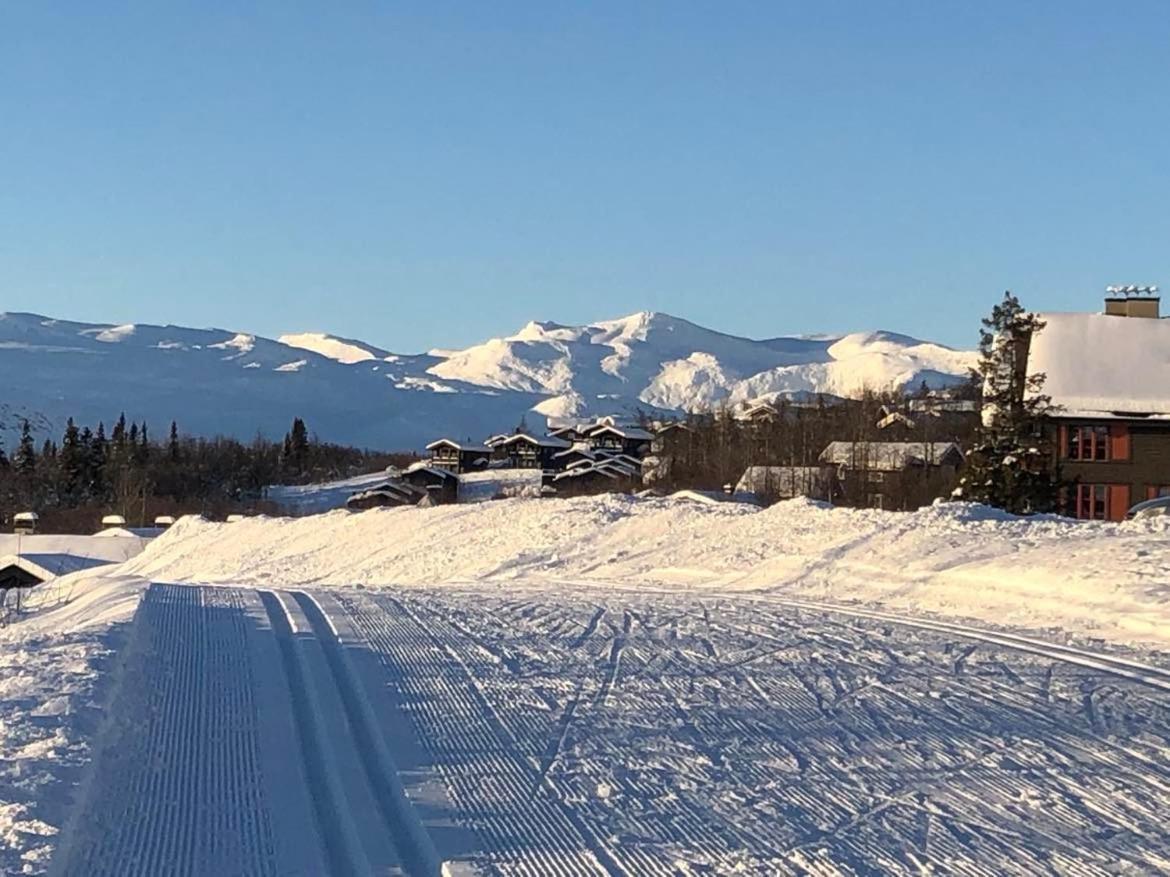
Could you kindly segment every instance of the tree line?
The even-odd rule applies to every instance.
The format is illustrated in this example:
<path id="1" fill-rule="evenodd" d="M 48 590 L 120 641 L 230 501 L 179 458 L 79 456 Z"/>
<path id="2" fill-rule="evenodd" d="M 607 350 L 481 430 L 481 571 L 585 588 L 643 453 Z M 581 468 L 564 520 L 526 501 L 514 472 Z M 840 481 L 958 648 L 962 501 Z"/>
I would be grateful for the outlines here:
<path id="1" fill-rule="evenodd" d="M 108 432 L 102 421 L 92 428 L 69 419 L 59 439 L 47 438 L 38 445 L 29 421 L 22 421 L 19 438 L 10 451 L 0 445 L 0 522 L 7 528 L 14 513 L 31 509 L 40 515 L 42 528 L 54 532 L 90 532 L 104 514 L 120 514 L 131 524 L 148 524 L 158 515 L 194 513 L 218 516 L 238 511 L 271 511 L 264 498 L 265 488 L 276 483 L 299 484 L 347 477 L 409 460 L 409 455 L 375 452 L 324 442 L 312 436 L 303 420 L 295 417 L 284 439 L 276 443 L 258 434 L 250 443 L 227 437 L 206 438 L 184 435 L 174 421 L 163 439 L 156 439 L 146 423 L 128 422 L 122 414 Z"/>

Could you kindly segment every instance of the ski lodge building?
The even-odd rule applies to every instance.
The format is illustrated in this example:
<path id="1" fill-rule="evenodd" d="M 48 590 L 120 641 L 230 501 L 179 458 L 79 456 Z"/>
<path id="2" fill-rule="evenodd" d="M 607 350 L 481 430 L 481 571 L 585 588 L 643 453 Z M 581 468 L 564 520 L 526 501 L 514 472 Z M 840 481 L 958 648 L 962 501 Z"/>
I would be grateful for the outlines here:
<path id="1" fill-rule="evenodd" d="M 1160 302 L 1154 287 L 1109 287 L 1104 313 L 1041 313 L 1046 326 L 1030 340 L 1026 373 L 1047 375 L 1041 393 L 1050 396 L 1055 410 L 1049 415 L 1060 477 L 1071 484 L 1064 499 L 1064 513 L 1083 519 L 1122 520 L 1130 506 L 1150 498 L 1170 495 L 1170 321 L 1160 317 Z"/>

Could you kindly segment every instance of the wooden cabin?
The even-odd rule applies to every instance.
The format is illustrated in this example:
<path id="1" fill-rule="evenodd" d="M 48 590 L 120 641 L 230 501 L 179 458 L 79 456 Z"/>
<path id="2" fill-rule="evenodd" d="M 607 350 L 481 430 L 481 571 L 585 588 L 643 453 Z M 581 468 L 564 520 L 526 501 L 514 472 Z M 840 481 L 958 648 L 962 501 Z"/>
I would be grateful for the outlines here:
<path id="1" fill-rule="evenodd" d="M 493 452 L 487 445 L 462 443 L 446 438 L 442 438 L 427 445 L 426 450 L 430 452 L 429 466 L 444 469 L 455 474 L 461 474 L 469 472 L 481 471 L 487 468 Z"/>
<path id="2" fill-rule="evenodd" d="M 564 439 L 551 436 L 536 437 L 525 433 L 518 433 L 509 437 L 502 445 L 506 450 L 510 466 L 514 468 L 529 469 L 542 469 L 546 470 L 564 468 L 557 463 L 556 453 L 568 450 L 572 447 L 572 443 Z"/>
<path id="3" fill-rule="evenodd" d="M 648 431 L 639 427 L 620 426 L 611 422 L 602 422 L 586 430 L 585 437 L 594 451 L 606 451 L 625 454 L 640 459 L 646 456 L 649 452 L 654 435 Z"/>
<path id="4" fill-rule="evenodd" d="M 428 494 L 434 493 L 439 502 L 455 502 L 458 495 L 458 477 L 448 469 L 432 466 L 423 460 L 407 468 L 401 477 L 402 481 Z"/>

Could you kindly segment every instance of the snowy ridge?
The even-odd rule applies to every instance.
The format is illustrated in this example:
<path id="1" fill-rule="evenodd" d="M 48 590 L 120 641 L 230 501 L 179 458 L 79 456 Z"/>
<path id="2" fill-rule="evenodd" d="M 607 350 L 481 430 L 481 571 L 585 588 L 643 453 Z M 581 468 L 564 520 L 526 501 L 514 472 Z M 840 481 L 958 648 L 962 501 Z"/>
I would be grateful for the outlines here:
<path id="1" fill-rule="evenodd" d="M 671 414 L 754 400 L 822 393 L 848 397 L 870 389 L 918 385 L 945 386 L 964 380 L 975 355 L 890 332 L 753 340 L 720 333 L 663 313 L 641 312 L 623 318 L 581 326 L 532 321 L 512 335 L 459 350 L 436 349 L 424 354 L 395 354 L 369 343 L 316 332 L 283 335 L 276 340 L 244 332 L 171 326 L 86 324 L 17 313 L 0 314 L 0 366 L 7 376 L 5 406 L 44 414 L 43 432 L 58 432 L 70 416 L 87 423 L 109 420 L 122 411 L 160 431 L 173 419 L 190 433 L 250 438 L 258 431 L 273 437 L 283 434 L 293 416 L 303 417 L 324 440 L 391 449 L 418 449 L 437 434 L 477 438 L 515 426 L 526 415 L 535 429 L 543 418 L 578 418 L 612 414 Z"/>

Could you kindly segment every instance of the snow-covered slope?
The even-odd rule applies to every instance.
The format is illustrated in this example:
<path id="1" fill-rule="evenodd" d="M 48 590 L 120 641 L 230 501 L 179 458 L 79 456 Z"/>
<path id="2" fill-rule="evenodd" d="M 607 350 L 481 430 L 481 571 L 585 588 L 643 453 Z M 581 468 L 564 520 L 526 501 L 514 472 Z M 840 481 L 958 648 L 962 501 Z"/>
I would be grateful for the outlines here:
<path id="1" fill-rule="evenodd" d="M 366 342 L 313 332 L 286 335 L 277 340 L 231 331 L 167 326 L 86 324 L 17 313 L 0 315 L 0 366 L 6 375 L 4 406 L 43 414 L 42 432 L 58 432 L 69 415 L 88 423 L 111 419 L 124 410 L 130 419 L 146 419 L 160 433 L 173 419 L 191 433 L 280 436 L 293 416 L 302 416 L 323 439 L 386 448 L 418 448 L 438 434 L 475 438 L 511 428 L 524 416 L 535 428 L 541 417 L 566 418 L 616 413 L 696 410 L 722 403 L 814 393 L 851 396 L 863 389 L 928 383 L 936 387 L 960 381 L 974 361 L 972 354 L 885 331 L 839 337 L 783 337 L 755 340 L 726 335 L 662 313 L 645 312 L 581 327 L 533 321 L 514 334 L 460 350 L 436 349 L 424 354 L 398 355 Z"/>

